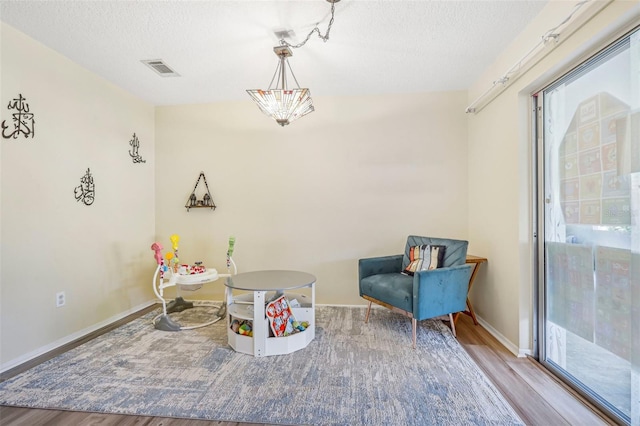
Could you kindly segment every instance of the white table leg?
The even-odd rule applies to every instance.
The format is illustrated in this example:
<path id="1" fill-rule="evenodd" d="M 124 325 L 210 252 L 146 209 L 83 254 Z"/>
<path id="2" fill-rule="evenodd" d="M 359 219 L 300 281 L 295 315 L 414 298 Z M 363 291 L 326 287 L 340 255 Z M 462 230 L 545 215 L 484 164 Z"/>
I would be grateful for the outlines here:
<path id="1" fill-rule="evenodd" d="M 312 294 L 311 299 L 312 301 L 310 317 L 311 318 L 310 323 L 309 329 L 306 330 L 312 334 L 309 337 L 309 341 L 313 340 L 315 337 L 315 284 L 315 280 L 311 285 L 311 292 Z"/>
<path id="2" fill-rule="evenodd" d="M 253 307 L 254 309 L 253 332 L 254 352 L 254 356 L 259 357 L 266 356 L 266 346 L 268 335 L 265 318 L 265 291 L 254 291 L 254 303 Z"/>

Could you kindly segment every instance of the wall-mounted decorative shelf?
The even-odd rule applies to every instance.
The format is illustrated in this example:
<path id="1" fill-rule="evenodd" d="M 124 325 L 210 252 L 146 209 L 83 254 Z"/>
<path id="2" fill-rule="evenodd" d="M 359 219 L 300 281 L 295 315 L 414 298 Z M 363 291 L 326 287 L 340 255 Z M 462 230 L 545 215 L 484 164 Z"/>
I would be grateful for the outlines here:
<path id="1" fill-rule="evenodd" d="M 215 210 L 216 206 L 209 190 L 206 178 L 204 172 L 200 172 L 200 174 L 197 180 L 193 190 L 186 202 L 185 206 L 188 212 L 192 208 L 210 208 L 211 210 Z M 202 179 L 204 183 L 206 188 L 206 192 L 201 200 L 197 200 L 196 190 L 201 180 Z"/>

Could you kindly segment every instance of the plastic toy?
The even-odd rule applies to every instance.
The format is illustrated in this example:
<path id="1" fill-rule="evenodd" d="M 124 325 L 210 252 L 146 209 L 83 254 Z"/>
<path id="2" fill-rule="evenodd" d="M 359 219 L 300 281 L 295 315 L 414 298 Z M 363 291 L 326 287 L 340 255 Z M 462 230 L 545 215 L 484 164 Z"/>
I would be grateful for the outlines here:
<path id="1" fill-rule="evenodd" d="M 237 334 L 243 335 L 251 337 L 253 336 L 252 323 L 250 320 L 241 320 L 234 319 L 231 323 L 230 328 Z"/>
<path id="2" fill-rule="evenodd" d="M 246 322 L 240 326 L 239 329 L 238 333 L 242 335 L 252 336 L 252 329 Z"/>

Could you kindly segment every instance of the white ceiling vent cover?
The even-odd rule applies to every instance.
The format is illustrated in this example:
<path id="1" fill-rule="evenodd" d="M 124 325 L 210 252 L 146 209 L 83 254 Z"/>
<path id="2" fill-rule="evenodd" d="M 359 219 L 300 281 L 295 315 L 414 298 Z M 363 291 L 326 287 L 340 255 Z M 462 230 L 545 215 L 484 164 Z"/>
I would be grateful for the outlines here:
<path id="1" fill-rule="evenodd" d="M 161 59 L 156 59 L 154 60 L 142 60 L 141 62 L 148 66 L 153 70 L 159 75 L 163 77 L 179 77 L 180 75 L 163 62 Z"/>

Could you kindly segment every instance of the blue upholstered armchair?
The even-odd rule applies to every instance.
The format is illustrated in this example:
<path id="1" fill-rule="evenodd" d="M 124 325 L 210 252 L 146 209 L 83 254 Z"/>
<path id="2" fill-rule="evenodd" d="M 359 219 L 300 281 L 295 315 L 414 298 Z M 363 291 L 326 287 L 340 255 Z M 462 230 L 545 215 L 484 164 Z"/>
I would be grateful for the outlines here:
<path id="1" fill-rule="evenodd" d="M 404 254 L 359 260 L 359 295 L 370 302 L 364 323 L 368 322 L 372 302 L 409 316 L 412 320 L 413 347 L 416 348 L 416 335 L 417 321 L 444 315 L 448 315 L 454 337 L 456 333 L 452 314 L 465 310 L 469 281 L 473 266 L 466 263 L 468 241 L 416 236 L 408 236 Z M 415 269 L 412 276 L 402 272 L 409 269 L 409 274 Z"/>

